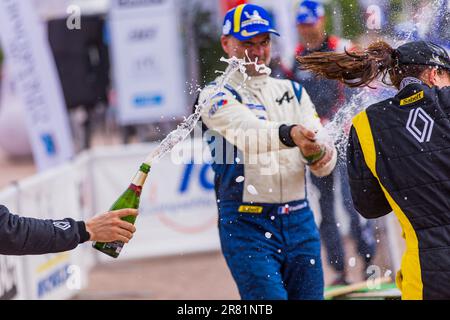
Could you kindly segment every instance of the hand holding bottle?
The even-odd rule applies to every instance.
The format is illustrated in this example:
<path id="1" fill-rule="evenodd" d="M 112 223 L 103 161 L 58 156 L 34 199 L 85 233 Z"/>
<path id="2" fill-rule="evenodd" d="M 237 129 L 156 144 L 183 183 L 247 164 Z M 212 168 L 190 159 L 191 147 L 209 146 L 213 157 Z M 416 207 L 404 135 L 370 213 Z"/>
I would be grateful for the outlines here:
<path id="1" fill-rule="evenodd" d="M 143 163 L 134 177 L 130 185 L 114 203 L 110 209 L 112 211 L 114 210 L 125 209 L 124 214 L 120 216 L 120 219 L 131 224 L 135 224 L 136 214 L 129 214 L 129 208 L 138 209 L 139 205 L 141 192 L 150 169 L 150 165 L 146 163 Z M 130 230 L 119 230 L 121 231 L 120 235 L 128 241 L 125 241 L 120 239 L 111 241 L 98 240 L 93 243 L 94 248 L 110 256 L 116 258 L 118 257 L 125 243 L 126 243 L 132 238 L 127 238 Z"/>
<path id="2" fill-rule="evenodd" d="M 317 142 L 316 137 L 316 132 L 310 130 L 306 128 L 301 125 L 297 125 L 292 128 L 290 133 L 292 138 L 294 142 L 300 149 L 303 155 L 306 159 L 309 157 L 314 156 L 321 153 L 323 149 L 324 149 L 322 145 Z"/>
<path id="3" fill-rule="evenodd" d="M 297 125 L 292 128 L 290 133 L 293 140 L 299 148 L 305 160 L 312 170 L 318 170 L 325 166 L 332 158 L 334 152 L 334 148 L 328 144 L 317 141 L 317 132 L 310 130 L 306 128 L 301 125 Z"/>
<path id="4" fill-rule="evenodd" d="M 122 217 L 131 216 L 137 217 L 138 211 L 135 209 L 128 209 L 124 209 L 111 211 L 95 216 L 87 221 L 86 222 L 86 229 L 90 236 L 89 240 L 94 241 L 107 242 L 120 241 L 126 243 L 128 243 L 136 229 L 134 225 L 121 219 Z"/>

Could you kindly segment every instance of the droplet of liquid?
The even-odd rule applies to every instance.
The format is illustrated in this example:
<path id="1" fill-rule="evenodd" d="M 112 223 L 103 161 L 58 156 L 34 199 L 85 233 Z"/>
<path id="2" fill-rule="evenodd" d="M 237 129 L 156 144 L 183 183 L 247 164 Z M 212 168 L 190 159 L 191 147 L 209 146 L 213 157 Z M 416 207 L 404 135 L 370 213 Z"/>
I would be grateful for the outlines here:
<path id="1" fill-rule="evenodd" d="M 248 192 L 253 195 L 257 195 L 258 193 L 256 189 L 253 185 L 248 185 L 247 188 Z"/>
<path id="2" fill-rule="evenodd" d="M 349 266 L 351 267 L 355 267 L 356 265 L 356 261 L 355 257 L 351 257 L 349 260 Z"/>
<path id="3" fill-rule="evenodd" d="M 235 181 L 238 183 L 239 183 L 243 182 L 245 178 L 242 176 L 238 176 Z"/>

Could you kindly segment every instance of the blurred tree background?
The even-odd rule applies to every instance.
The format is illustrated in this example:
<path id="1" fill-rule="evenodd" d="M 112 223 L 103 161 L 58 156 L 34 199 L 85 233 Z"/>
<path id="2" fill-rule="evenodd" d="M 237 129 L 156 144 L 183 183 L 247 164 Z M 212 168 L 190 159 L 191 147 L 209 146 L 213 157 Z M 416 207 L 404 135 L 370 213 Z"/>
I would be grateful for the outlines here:
<path id="1" fill-rule="evenodd" d="M 362 35 L 366 30 L 366 13 L 361 5 L 361 1 L 357 0 L 330 0 L 325 3 L 327 24 L 326 22 L 326 29 L 328 33 L 334 33 L 348 39 L 355 39 Z M 404 0 L 390 0 L 384 13 L 385 15 L 386 23 L 382 29 L 382 33 L 386 34 L 391 33 L 394 25 L 400 20 L 404 8 Z M 412 7 L 417 7 L 421 2 L 421 0 L 412 0 L 407 3 Z"/>
<path id="2" fill-rule="evenodd" d="M 360 8 L 358 0 L 340 0 L 338 5 L 340 6 L 342 14 L 342 36 L 346 38 L 353 39 L 357 37 L 363 33 L 364 19 L 361 8 Z"/>
<path id="3" fill-rule="evenodd" d="M 224 54 L 220 41 L 221 31 L 215 18 L 211 11 L 205 10 L 199 6 L 197 10 L 194 10 L 195 14 L 194 19 L 196 22 L 194 25 L 194 33 L 197 43 L 198 49 L 199 69 L 200 77 L 199 85 L 203 86 L 208 83 L 214 80 L 218 75 L 214 70 L 223 70 L 225 65 L 220 59 Z"/>

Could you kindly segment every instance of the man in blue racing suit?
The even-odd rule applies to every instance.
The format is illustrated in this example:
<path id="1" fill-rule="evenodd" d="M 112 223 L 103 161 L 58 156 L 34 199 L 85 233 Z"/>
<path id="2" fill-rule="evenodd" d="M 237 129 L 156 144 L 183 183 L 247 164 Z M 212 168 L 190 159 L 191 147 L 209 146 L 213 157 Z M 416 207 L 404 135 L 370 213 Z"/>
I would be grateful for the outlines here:
<path id="1" fill-rule="evenodd" d="M 336 165 L 336 151 L 332 143 L 320 142 L 315 135 L 321 128 L 320 120 L 307 93 L 298 83 L 287 80 L 276 79 L 258 72 L 256 66 L 247 66 L 246 72 L 250 77 L 245 82 L 243 74 L 238 71 L 231 75 L 223 90 L 214 93 L 215 84 L 224 79 L 220 78 L 200 92 L 199 101 L 207 104 L 202 111 L 203 127 L 214 157 L 215 186 L 219 215 L 219 230 L 222 250 L 226 261 L 243 299 L 323 299 L 323 273 L 321 261 L 319 233 L 307 200 L 305 184 L 305 169 L 308 165 L 314 175 L 323 176 L 330 174 Z M 245 3 L 232 9 L 225 15 L 221 45 L 229 57 L 246 58 L 268 66 L 271 56 L 271 34 L 278 35 L 268 13 L 261 7 Z"/>

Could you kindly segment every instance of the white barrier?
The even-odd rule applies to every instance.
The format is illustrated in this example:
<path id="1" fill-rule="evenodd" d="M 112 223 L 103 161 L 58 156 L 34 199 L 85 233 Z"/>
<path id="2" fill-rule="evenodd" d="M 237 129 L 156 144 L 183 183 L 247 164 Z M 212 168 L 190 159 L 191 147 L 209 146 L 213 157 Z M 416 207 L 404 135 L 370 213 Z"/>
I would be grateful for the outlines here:
<path id="1" fill-rule="evenodd" d="M 153 165 L 146 183 L 142 191 L 139 214 L 136 223 L 137 232 L 131 243 L 125 246 L 120 259 L 155 256 L 219 249 L 219 241 L 217 227 L 217 212 L 213 188 L 213 173 L 209 164 L 174 164 L 168 155 Z M 106 211 L 114 201 L 127 187 L 140 164 L 155 145 L 139 145 L 125 149 L 121 147 L 114 149 L 109 148 L 97 149 L 93 152 L 93 173 L 96 199 L 97 211 Z M 111 260 L 108 256 L 101 255 L 102 259 Z"/>
<path id="2" fill-rule="evenodd" d="M 215 250 L 220 249 L 217 227 L 217 212 L 213 188 L 213 173 L 209 164 L 174 164 L 169 155 L 153 165 L 147 182 L 142 192 L 139 214 L 136 224 L 137 230 L 132 242 L 126 245 L 119 258 L 121 260 L 127 259 Z M 23 180 L 13 189 L 8 189 L 0 193 L 0 203 L 5 205 L 13 212 L 26 216 L 56 219 L 68 217 L 78 220 L 87 220 L 92 214 L 108 211 L 113 202 L 128 186 L 133 175 L 147 155 L 158 144 L 143 144 L 139 145 L 98 148 L 82 154 L 70 163 Z M 57 254 L 17 257 L 0 260 L 0 274 L 6 273 L 0 279 L 13 279 L 13 271 L 17 276 L 17 281 L 25 285 L 15 285 L 16 294 L 12 295 L 11 284 L 0 281 L 0 288 L 6 298 L 23 299 L 68 299 L 87 285 L 87 273 L 97 260 L 112 262 L 116 260 L 94 250 L 88 242 L 74 250 Z M 201 152 L 202 143 L 197 143 L 195 152 Z"/>
<path id="3" fill-rule="evenodd" d="M 74 180 L 75 185 L 78 192 L 78 202 L 80 218 L 81 220 L 85 221 L 91 217 L 97 212 L 95 203 L 96 203 L 94 188 L 94 183 L 92 175 L 92 164 L 91 166 L 92 158 L 90 152 L 85 152 L 78 156 L 73 164 Z M 79 253 L 82 256 L 81 261 L 82 270 L 88 272 L 95 264 L 97 260 L 94 250 L 92 250 L 90 242 L 86 242 L 78 247 L 75 253 Z"/>
<path id="4" fill-rule="evenodd" d="M 23 264 L 20 257 L 12 256 L 6 256 L 0 255 L 0 300 L 14 300 L 23 299 L 26 297 L 25 292 L 25 280 L 23 276 Z M 0 203 L 8 207 L 13 212 L 17 210 L 18 198 L 17 189 L 13 187 L 9 187 L 0 193 Z"/>
<path id="5" fill-rule="evenodd" d="M 81 220 L 81 210 L 79 204 L 79 194 L 76 183 L 74 165 L 68 164 L 47 172 L 27 178 L 19 183 L 19 205 L 18 212 L 23 215 L 40 218 L 60 219 L 66 217 L 70 217 L 76 220 Z M 24 267 L 24 276 L 27 284 L 25 296 L 29 299 L 65 299 L 70 297 L 82 288 L 81 279 L 86 279 L 86 276 L 82 274 L 83 256 L 80 251 L 75 250 L 61 253 L 41 255 L 31 255 L 23 257 Z"/>

